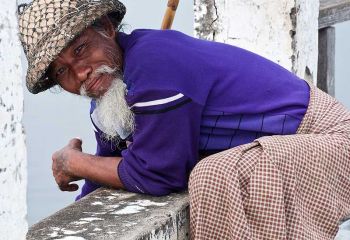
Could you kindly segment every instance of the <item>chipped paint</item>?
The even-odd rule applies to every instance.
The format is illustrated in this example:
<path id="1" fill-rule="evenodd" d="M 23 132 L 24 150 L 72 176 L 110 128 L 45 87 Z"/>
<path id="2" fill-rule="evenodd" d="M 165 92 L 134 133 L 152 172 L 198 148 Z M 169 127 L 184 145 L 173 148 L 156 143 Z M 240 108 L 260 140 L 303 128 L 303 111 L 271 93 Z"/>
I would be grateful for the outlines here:
<path id="1" fill-rule="evenodd" d="M 313 0 L 298 0 L 296 4 L 297 13 L 296 23 L 296 27 L 295 29 L 296 33 L 294 38 L 295 42 L 295 47 L 294 51 L 295 53 L 294 72 L 300 77 L 312 82 L 316 83 L 317 78 L 318 56 L 318 31 L 319 1 Z"/>
<path id="2" fill-rule="evenodd" d="M 0 0 L 0 74 L 1 78 L 0 87 L 0 185 L 1 192 L 0 197 L 0 239 L 24 239 L 28 228 L 26 217 L 27 211 L 26 202 L 27 170 L 25 139 L 22 122 L 23 114 L 23 86 L 22 88 L 23 75 L 21 61 L 21 45 L 18 38 L 17 11 L 17 1 L 9 0 Z"/>
<path id="3" fill-rule="evenodd" d="M 65 235 L 75 235 L 80 234 L 86 231 L 87 229 L 88 228 L 84 228 L 82 229 L 79 225 L 79 229 L 75 230 L 63 228 L 55 227 L 50 227 L 50 229 L 53 230 L 46 235 L 52 238 L 61 237 L 63 237 Z M 73 223 L 78 223 L 78 221 L 76 221 L 70 224 L 76 225 Z M 66 239 L 65 237 L 64 239 Z"/>
<path id="4" fill-rule="evenodd" d="M 91 216 L 96 215 L 102 215 L 107 213 L 105 211 L 93 212 L 88 211 L 90 212 L 84 211 L 81 213 L 91 215 Z M 108 206 L 104 206 L 104 208 L 108 208 Z"/>
<path id="5" fill-rule="evenodd" d="M 137 222 L 124 222 L 124 225 L 127 227 L 131 227 L 137 225 Z"/>
<path id="6" fill-rule="evenodd" d="M 143 207 L 154 206 L 165 206 L 169 203 L 165 202 L 155 202 L 148 200 L 139 200 L 135 202 L 131 202 L 130 205 L 138 205 Z"/>
<path id="7" fill-rule="evenodd" d="M 62 228 L 60 231 L 65 235 L 73 235 L 81 233 L 87 230 L 87 228 L 84 228 L 80 230 L 76 230 L 76 231 L 68 229 Z"/>
<path id="8" fill-rule="evenodd" d="M 58 232 L 54 231 L 56 232 L 53 232 L 49 234 L 47 235 L 52 238 L 57 237 L 58 237 Z"/>
<path id="9" fill-rule="evenodd" d="M 110 200 L 116 199 L 116 197 L 114 196 L 107 196 L 107 199 Z"/>
<path id="10" fill-rule="evenodd" d="M 52 235 L 56 239 L 71 236 L 80 237 L 88 239 L 118 239 L 122 240 L 141 239 L 188 239 L 189 227 L 189 222 L 188 199 L 187 194 L 172 194 L 168 196 L 160 197 L 155 197 L 144 195 L 132 194 L 122 191 L 109 190 L 100 188 L 85 198 L 71 205 L 52 216 L 33 226 L 28 233 L 27 240 L 47 239 Z M 93 204 L 97 197 L 102 204 Z M 110 201 L 109 196 L 116 197 Z M 104 213 L 99 215 L 96 213 Z M 90 211 L 83 211 L 88 209 Z"/>
<path id="11" fill-rule="evenodd" d="M 65 237 L 57 239 L 55 240 L 87 240 L 85 238 L 81 237 L 72 236 L 69 236 Z"/>
<path id="12" fill-rule="evenodd" d="M 123 215 L 134 214 L 139 212 L 146 209 L 145 208 L 145 207 L 134 205 L 130 205 L 132 206 L 127 206 L 120 210 L 113 212 L 111 213 L 114 214 L 119 215 Z"/>
<path id="13" fill-rule="evenodd" d="M 79 220 L 91 222 L 94 221 L 99 221 L 104 220 L 102 218 L 92 217 L 85 217 L 87 218 L 82 218 Z"/>
<path id="14" fill-rule="evenodd" d="M 75 221 L 70 224 L 77 225 L 82 225 L 90 223 L 89 221 Z"/>
<path id="15" fill-rule="evenodd" d="M 243 0 L 194 0 L 195 22 L 194 35 L 199 38 L 227 43 L 249 50 L 265 57 L 273 61 L 295 73 L 300 77 L 310 79 L 315 82 L 317 78 L 318 32 L 318 18 L 319 0 L 282 0 L 278 1 L 262 0 L 247 1 Z M 310 74 L 306 74 L 306 67 L 308 67 Z"/>
<path id="16" fill-rule="evenodd" d="M 108 211 L 111 210 L 113 210 L 120 207 L 122 205 L 118 204 L 110 204 L 112 205 L 108 205 L 104 206 L 104 209 Z"/>

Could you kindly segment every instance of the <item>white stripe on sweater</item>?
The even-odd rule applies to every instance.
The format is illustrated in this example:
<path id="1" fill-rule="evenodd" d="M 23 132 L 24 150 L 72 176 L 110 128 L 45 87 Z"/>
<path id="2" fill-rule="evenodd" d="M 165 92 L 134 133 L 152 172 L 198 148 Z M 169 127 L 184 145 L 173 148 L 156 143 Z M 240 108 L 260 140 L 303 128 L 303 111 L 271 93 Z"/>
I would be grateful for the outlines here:
<path id="1" fill-rule="evenodd" d="M 136 103 L 129 108 L 138 107 L 146 107 L 160 105 L 172 102 L 177 100 L 183 97 L 184 97 L 184 95 L 180 93 L 174 96 L 162 99 L 155 100 L 146 102 L 142 102 Z"/>

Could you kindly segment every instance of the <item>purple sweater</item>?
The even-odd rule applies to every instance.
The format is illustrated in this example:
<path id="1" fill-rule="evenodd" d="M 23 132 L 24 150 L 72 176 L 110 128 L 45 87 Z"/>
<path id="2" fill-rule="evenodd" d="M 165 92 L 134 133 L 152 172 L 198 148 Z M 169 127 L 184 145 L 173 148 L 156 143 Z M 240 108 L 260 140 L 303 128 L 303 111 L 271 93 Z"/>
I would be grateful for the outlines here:
<path id="1" fill-rule="evenodd" d="M 111 142 L 102 142 L 101 133 L 96 124 L 97 156 L 123 156 L 117 171 L 123 184 L 128 191 L 156 195 L 162 195 L 186 189 L 189 175 L 199 158 L 199 154 L 211 154 L 243 144 L 248 143 L 261 136 L 295 134 L 298 127 L 307 109 L 309 98 L 309 88 L 306 82 L 275 63 L 246 50 L 225 44 L 195 39 L 176 31 L 137 30 L 128 35 L 119 32 L 117 40 L 124 52 L 124 80 L 128 87 L 127 102 L 135 114 L 136 129 L 131 137 L 132 143 L 127 150 L 124 146 L 117 147 Z M 98 188 L 98 184 L 87 181 L 79 198 Z M 90 115 L 94 111 L 95 103 L 91 102 Z"/>

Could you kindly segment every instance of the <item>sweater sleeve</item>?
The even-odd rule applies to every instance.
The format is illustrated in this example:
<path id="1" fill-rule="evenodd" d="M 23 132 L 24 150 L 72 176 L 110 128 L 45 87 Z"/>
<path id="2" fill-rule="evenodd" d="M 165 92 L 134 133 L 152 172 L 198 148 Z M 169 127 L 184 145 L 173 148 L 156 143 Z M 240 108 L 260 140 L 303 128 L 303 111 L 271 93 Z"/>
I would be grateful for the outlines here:
<path id="1" fill-rule="evenodd" d="M 128 148 L 121 153 L 123 158 L 118 167 L 119 176 L 125 187 L 128 191 L 149 194 L 158 196 L 186 189 L 190 172 L 198 160 L 198 151 L 201 115 L 202 107 L 183 94 L 172 90 L 160 90 L 156 91 L 146 91 L 135 94 L 130 98 L 128 102 L 135 115 L 135 130 L 133 136 L 133 142 Z"/>

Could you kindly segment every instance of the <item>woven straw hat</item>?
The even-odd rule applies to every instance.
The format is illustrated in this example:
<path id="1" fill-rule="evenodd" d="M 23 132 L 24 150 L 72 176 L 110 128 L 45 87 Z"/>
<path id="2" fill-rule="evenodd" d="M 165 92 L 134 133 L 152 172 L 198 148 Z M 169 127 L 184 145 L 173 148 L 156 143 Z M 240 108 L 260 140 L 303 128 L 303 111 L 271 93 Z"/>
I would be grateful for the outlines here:
<path id="1" fill-rule="evenodd" d="M 49 65 L 70 42 L 96 20 L 109 13 L 115 13 L 117 17 L 118 25 L 123 18 L 126 11 L 125 6 L 120 2 L 116 0 L 35 0 L 26 6 L 19 15 L 19 23 L 20 37 L 28 62 L 28 68 L 26 80 L 28 90 L 34 94 L 42 92 L 56 84 L 46 76 L 46 72 Z"/>

